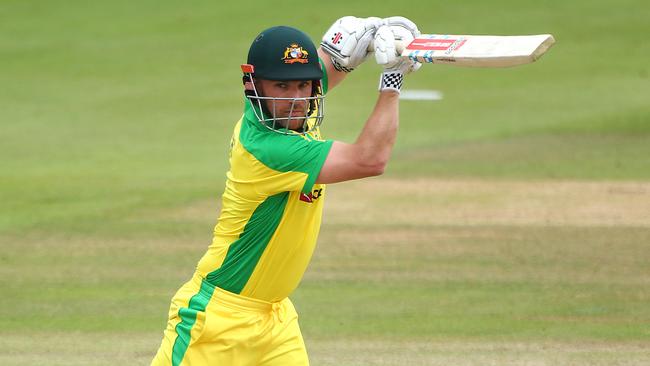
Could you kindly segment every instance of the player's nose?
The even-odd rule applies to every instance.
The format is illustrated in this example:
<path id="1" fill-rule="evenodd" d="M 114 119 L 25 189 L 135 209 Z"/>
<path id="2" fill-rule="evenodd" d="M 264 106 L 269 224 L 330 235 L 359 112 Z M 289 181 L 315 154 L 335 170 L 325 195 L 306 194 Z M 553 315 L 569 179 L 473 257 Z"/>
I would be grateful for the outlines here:
<path id="1" fill-rule="evenodd" d="M 289 92 L 292 98 L 299 98 L 303 97 L 301 89 L 296 85 L 290 87 Z"/>

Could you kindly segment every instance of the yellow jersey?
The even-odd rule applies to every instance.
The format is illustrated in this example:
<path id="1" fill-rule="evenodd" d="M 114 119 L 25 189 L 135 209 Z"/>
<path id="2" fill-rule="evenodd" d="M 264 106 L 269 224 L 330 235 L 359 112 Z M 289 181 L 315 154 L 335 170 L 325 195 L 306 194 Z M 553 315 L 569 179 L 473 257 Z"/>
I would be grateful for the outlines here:
<path id="1" fill-rule="evenodd" d="M 244 114 L 236 124 L 231 142 L 230 153 L 230 166 L 222 199 L 222 207 L 214 233 L 213 241 L 197 266 L 197 273 L 209 284 L 239 295 L 276 303 L 287 297 L 299 284 L 313 253 L 320 227 L 326 185 L 315 183 L 332 145 L 332 140 L 322 140 L 318 129 L 306 134 L 281 134 L 267 129 L 255 116 L 250 102 L 246 101 Z"/>

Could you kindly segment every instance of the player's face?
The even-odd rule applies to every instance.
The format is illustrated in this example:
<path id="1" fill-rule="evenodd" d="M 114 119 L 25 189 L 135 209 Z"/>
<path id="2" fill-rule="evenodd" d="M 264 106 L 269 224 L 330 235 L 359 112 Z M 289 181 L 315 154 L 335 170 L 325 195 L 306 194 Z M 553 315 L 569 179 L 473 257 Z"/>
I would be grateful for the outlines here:
<path id="1" fill-rule="evenodd" d="M 262 96 L 276 98 L 307 98 L 311 96 L 312 90 L 312 80 L 302 81 L 280 81 L 257 79 L 256 84 L 260 91 Z M 302 127 L 304 122 L 304 118 L 307 114 L 309 109 L 309 103 L 307 100 L 303 101 L 281 100 L 264 100 L 266 107 L 275 118 L 290 118 L 285 127 L 292 130 L 296 130 Z M 289 117 L 301 117 L 296 120 Z"/>

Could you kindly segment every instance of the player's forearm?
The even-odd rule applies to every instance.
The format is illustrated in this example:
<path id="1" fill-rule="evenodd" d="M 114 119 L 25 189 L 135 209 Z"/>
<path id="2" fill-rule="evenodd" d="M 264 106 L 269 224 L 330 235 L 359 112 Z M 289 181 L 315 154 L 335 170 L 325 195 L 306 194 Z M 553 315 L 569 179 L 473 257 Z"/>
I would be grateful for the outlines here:
<path id="1" fill-rule="evenodd" d="M 337 71 L 335 68 L 331 60 L 331 56 L 322 49 L 322 47 L 319 47 L 318 52 L 319 57 L 325 68 L 327 74 L 328 82 L 328 91 L 330 91 L 340 83 L 344 80 L 347 75 L 347 72 Z"/>
<path id="2" fill-rule="evenodd" d="M 357 146 L 360 160 L 373 167 L 381 174 L 387 164 L 395 142 L 399 123 L 399 93 L 394 91 L 382 91 L 373 110 L 355 144 Z"/>

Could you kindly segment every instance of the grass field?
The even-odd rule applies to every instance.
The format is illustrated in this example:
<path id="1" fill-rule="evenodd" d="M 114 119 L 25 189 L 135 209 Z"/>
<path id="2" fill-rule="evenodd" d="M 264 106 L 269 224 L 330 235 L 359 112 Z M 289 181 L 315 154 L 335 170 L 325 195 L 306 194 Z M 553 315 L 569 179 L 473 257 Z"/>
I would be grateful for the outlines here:
<path id="1" fill-rule="evenodd" d="M 537 63 L 515 69 L 481 70 L 428 65 L 407 80 L 405 88 L 441 90 L 445 99 L 437 102 L 402 102 L 400 134 L 391 164 L 384 177 L 329 186 L 325 216 L 317 251 L 294 300 L 313 365 L 650 365 L 650 44 L 646 40 L 650 6 L 641 0 L 522 3 L 514 1 L 439 3 L 421 0 L 403 4 L 333 1 L 305 13 L 306 5 L 288 1 L 253 2 L 255 12 L 232 5 L 199 0 L 183 6 L 172 1 L 52 2 L 0 0 L 0 194 L 0 365 L 147 365 L 160 342 L 170 297 L 190 275 L 211 239 L 226 170 L 226 156 L 232 125 L 242 112 L 239 67 L 254 36 L 265 27 L 284 23 L 304 29 L 316 40 L 336 17 L 404 14 L 429 33 L 508 34 L 554 33 L 559 43 Z M 353 141 L 374 103 L 378 67 L 368 64 L 353 73 L 345 84 L 327 96 L 326 137 Z"/>

